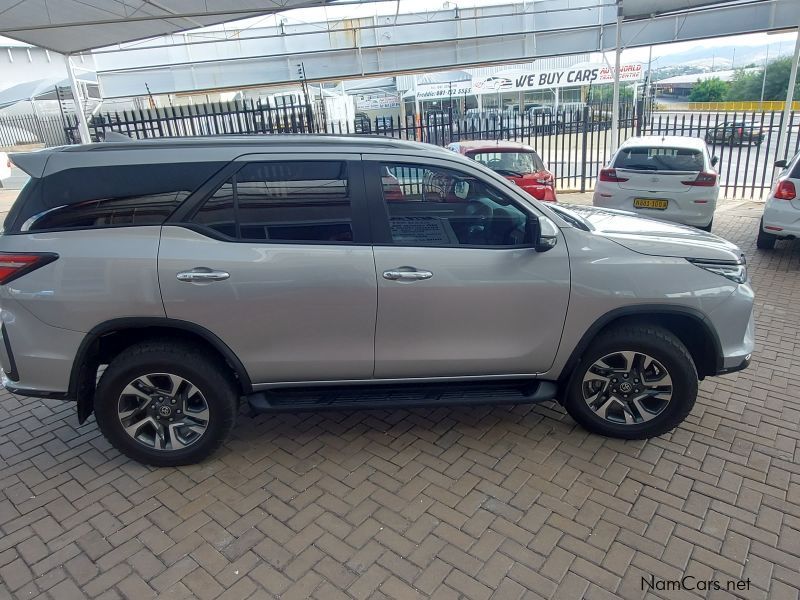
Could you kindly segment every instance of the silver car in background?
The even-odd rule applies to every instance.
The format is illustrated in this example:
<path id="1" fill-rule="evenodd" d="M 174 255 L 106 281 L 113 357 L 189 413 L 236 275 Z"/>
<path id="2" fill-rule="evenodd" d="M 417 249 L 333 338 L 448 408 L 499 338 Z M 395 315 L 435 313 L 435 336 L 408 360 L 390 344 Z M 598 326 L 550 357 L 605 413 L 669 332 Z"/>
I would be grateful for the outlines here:
<path id="1" fill-rule="evenodd" d="M 536 402 L 557 399 L 577 422 L 594 432 L 629 439 L 657 436 L 675 428 L 693 408 L 700 378 L 746 368 L 753 350 L 753 297 L 742 252 L 727 241 L 702 231 L 610 211 L 545 206 L 482 165 L 441 148 L 398 140 L 278 135 L 104 143 L 13 155 L 12 160 L 31 177 L 8 215 L 0 242 L 1 363 L 5 388 L 19 395 L 75 401 L 81 423 L 94 413 L 100 429 L 120 452 L 151 465 L 196 463 L 216 450 L 231 432 L 241 400 L 260 411 Z"/>

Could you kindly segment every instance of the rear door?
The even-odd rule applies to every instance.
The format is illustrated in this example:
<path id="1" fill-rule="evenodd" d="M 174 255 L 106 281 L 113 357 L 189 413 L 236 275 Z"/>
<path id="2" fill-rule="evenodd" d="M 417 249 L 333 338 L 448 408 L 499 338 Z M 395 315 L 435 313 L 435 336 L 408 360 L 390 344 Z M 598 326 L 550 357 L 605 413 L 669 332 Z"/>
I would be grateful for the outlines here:
<path id="1" fill-rule="evenodd" d="M 254 383 L 320 380 L 366 379 L 372 377 L 376 304 L 376 278 L 363 202 L 363 179 L 358 155 L 253 155 L 238 160 L 235 171 L 177 221 L 163 226 L 159 256 L 159 278 L 167 316 L 198 324 L 220 337 L 242 361 Z"/>
<path id="2" fill-rule="evenodd" d="M 569 298 L 570 278 L 568 254 L 563 238 L 548 252 L 538 253 L 531 247 L 524 227 L 529 216 L 538 214 L 532 206 L 482 178 L 479 170 L 447 161 L 431 159 L 422 164 L 409 157 L 372 157 L 366 162 L 368 199 L 373 220 L 374 251 L 378 285 L 378 313 L 375 344 L 375 378 L 443 377 L 530 374 L 546 371 L 552 364 L 560 341 Z M 388 171 L 400 185 L 401 195 L 380 175 Z"/>

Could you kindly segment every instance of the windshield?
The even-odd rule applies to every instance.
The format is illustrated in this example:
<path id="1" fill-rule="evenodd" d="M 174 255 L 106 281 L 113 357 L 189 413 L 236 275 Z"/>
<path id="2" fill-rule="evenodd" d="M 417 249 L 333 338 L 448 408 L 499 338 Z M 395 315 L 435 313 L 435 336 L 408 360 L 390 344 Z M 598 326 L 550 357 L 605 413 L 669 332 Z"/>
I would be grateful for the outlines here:
<path id="1" fill-rule="evenodd" d="M 617 168 L 634 170 L 698 172 L 704 170 L 704 160 L 701 150 L 689 148 L 672 148 L 660 147 L 631 147 L 622 149 L 617 156 L 613 166 Z"/>
<path id="2" fill-rule="evenodd" d="M 470 154 L 471 157 L 482 164 L 496 171 L 501 172 L 505 171 L 520 174 L 531 173 L 544 170 L 545 168 L 541 158 L 534 152 L 494 151 L 480 151 Z"/>

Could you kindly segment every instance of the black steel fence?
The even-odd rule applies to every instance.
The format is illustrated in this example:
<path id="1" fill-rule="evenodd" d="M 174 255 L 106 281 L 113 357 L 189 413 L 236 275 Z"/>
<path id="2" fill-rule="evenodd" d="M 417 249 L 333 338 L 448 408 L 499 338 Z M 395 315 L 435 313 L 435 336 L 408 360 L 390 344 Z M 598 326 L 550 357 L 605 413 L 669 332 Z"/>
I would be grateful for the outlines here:
<path id="1" fill-rule="evenodd" d="M 463 115 L 451 111 L 427 112 L 418 119 L 411 115 L 404 121 L 396 116 L 380 116 L 370 120 L 359 114 L 354 122 L 326 122 L 323 107 L 295 102 L 289 97 L 278 101 L 241 101 L 104 113 L 89 118 L 90 134 L 94 140 L 103 140 L 110 130 L 135 139 L 159 137 L 292 133 L 365 134 L 425 142 L 442 146 L 468 140 L 504 140 L 522 142 L 535 148 L 555 176 L 558 189 L 588 190 L 610 158 L 612 109 L 610 104 L 563 106 L 557 109 L 541 107 L 522 112 L 498 111 L 469 111 Z M 620 142 L 634 135 L 678 135 L 704 138 L 718 161 L 717 167 L 724 195 L 728 197 L 758 197 L 770 187 L 775 171 L 773 165 L 776 160 L 789 157 L 800 148 L 800 115 L 793 112 L 785 125 L 781 112 L 724 113 L 646 112 L 644 102 L 620 104 Z M 46 117 L 29 116 L 0 118 L 0 146 L 39 143 L 50 146 L 77 142 L 77 121 L 74 115 Z M 788 135 L 780 157 L 778 137 Z"/>

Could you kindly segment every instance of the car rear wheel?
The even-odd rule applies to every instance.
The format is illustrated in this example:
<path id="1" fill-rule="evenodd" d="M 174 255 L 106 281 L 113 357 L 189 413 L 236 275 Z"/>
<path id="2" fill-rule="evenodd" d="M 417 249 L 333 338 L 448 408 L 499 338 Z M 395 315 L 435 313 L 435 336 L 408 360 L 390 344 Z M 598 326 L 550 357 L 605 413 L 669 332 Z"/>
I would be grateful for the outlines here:
<path id="1" fill-rule="evenodd" d="M 625 439 L 643 439 L 661 435 L 672 430 L 684 420 L 694 406 L 698 388 L 698 376 L 692 357 L 679 339 L 663 328 L 633 325 L 614 329 L 600 335 L 590 346 L 571 375 L 563 402 L 565 408 L 575 421 L 594 433 Z"/>
<path id="2" fill-rule="evenodd" d="M 112 445 L 125 455 L 139 462 L 156 466 L 176 466 L 196 463 L 209 456 L 224 442 L 233 427 L 237 411 L 238 395 L 233 381 L 214 358 L 188 345 L 165 342 L 143 342 L 120 353 L 105 370 L 97 386 L 94 409 L 98 426 Z"/>
<path id="3" fill-rule="evenodd" d="M 758 249 L 770 250 L 774 249 L 777 238 L 774 234 L 770 234 L 763 231 L 763 219 L 759 226 L 759 230 L 756 244 Z"/>

